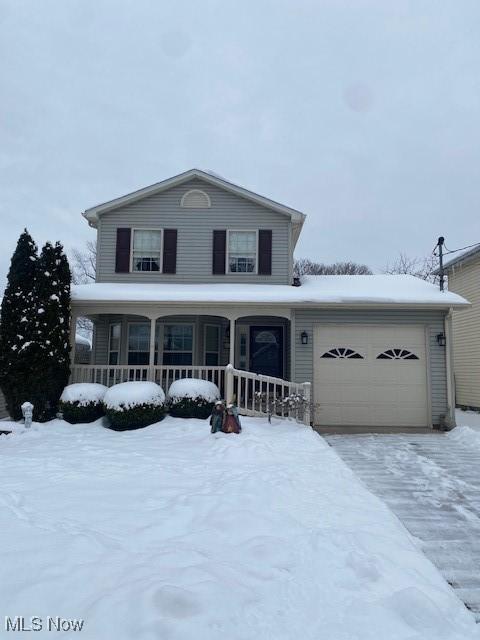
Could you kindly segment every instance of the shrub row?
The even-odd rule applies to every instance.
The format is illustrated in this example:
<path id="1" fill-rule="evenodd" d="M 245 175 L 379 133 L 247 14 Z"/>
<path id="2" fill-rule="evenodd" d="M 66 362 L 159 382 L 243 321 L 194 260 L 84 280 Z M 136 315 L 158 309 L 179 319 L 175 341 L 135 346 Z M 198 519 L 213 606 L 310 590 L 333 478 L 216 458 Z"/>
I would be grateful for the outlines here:
<path id="1" fill-rule="evenodd" d="M 105 415 L 108 419 L 110 428 L 117 430 L 127 430 L 141 428 L 160 421 L 164 418 L 167 412 L 177 417 L 206 419 L 210 414 L 214 403 L 220 396 L 218 388 L 212 382 L 190 379 L 183 379 L 174 382 L 169 389 L 168 400 L 160 386 L 152 382 L 129 382 L 117 384 L 110 388 L 98 384 L 88 383 L 79 383 L 70 385 L 65 388 L 60 401 L 60 408 L 65 420 L 73 424 L 91 422 Z"/>

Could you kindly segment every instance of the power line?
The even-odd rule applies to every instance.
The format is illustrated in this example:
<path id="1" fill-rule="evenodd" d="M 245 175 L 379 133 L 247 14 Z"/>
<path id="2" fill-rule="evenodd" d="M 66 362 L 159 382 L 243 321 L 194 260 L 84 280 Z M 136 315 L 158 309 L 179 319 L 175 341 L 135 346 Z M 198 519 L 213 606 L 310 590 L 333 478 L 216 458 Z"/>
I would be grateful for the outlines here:
<path id="1" fill-rule="evenodd" d="M 449 250 L 448 247 L 447 248 L 445 244 L 446 254 L 456 253 L 454 252 L 456 252 L 471 248 L 478 246 L 480 246 L 480 243 L 477 242 L 477 243 L 463 247 L 453 250 Z"/>

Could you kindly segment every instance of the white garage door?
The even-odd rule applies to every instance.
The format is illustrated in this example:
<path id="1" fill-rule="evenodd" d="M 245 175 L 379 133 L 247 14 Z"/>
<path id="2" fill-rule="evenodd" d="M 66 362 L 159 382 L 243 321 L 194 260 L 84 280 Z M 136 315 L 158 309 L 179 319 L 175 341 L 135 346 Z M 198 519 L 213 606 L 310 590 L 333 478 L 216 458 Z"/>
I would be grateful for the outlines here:
<path id="1" fill-rule="evenodd" d="M 425 331 L 422 326 L 316 325 L 314 335 L 314 363 L 315 423 L 320 426 L 376 426 L 423 427 L 428 425 L 427 378 Z"/>

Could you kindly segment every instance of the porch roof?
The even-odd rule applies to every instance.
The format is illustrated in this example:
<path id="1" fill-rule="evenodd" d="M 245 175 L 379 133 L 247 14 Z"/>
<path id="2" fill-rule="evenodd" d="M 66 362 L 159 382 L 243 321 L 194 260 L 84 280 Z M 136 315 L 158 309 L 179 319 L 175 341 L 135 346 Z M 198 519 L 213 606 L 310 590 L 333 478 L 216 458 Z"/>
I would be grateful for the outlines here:
<path id="1" fill-rule="evenodd" d="M 249 304 L 301 306 L 400 306 L 448 308 L 465 306 L 469 304 L 466 300 L 457 294 L 447 291 L 441 292 L 437 286 L 410 275 L 386 275 L 348 276 L 304 276 L 300 288 L 288 285 L 248 284 L 223 284 L 123 283 L 98 283 L 72 286 L 72 303 L 84 306 L 87 303 L 141 302 L 145 304 L 156 303 L 183 305 L 188 304 L 209 304 L 236 305 Z"/>

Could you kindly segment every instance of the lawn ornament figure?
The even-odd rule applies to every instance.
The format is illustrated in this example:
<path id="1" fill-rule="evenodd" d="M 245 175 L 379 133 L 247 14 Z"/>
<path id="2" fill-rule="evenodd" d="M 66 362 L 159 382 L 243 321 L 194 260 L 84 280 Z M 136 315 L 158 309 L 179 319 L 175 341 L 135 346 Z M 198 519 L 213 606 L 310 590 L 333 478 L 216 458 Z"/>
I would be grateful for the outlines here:
<path id="1" fill-rule="evenodd" d="M 221 399 L 215 402 L 211 415 L 210 419 L 211 433 L 222 431 L 225 413 L 225 404 Z"/>
<path id="2" fill-rule="evenodd" d="M 234 433 L 239 434 L 242 430 L 237 407 L 233 404 L 229 404 L 227 407 L 222 430 L 226 433 Z"/>

